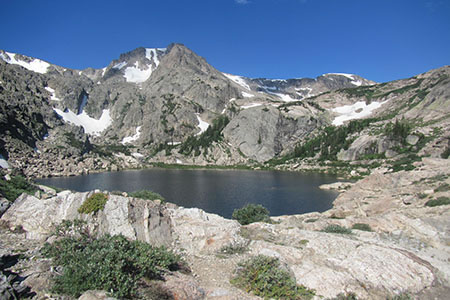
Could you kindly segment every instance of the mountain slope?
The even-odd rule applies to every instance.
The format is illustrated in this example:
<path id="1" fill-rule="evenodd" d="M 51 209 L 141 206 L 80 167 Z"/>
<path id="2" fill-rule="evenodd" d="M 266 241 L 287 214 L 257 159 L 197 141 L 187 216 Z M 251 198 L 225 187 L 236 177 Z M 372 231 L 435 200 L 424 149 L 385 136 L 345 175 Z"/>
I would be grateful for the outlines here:
<path id="1" fill-rule="evenodd" d="M 329 73 L 314 79 L 307 78 L 282 80 L 252 79 L 220 72 L 210 65 L 202 58 L 181 44 L 173 44 L 165 48 L 138 48 L 122 55 L 103 69 L 72 70 L 21 55 L 0 51 L 1 73 L 4 79 L 0 84 L 2 95 L 2 155 L 15 167 L 28 165 L 18 154 L 11 160 L 10 155 L 19 145 L 34 157 L 32 164 L 40 164 L 45 151 L 62 141 L 83 146 L 69 156 L 88 163 L 80 173 L 91 169 L 118 168 L 125 166 L 143 166 L 156 162 L 199 164 L 228 164 L 261 162 L 291 154 L 308 141 L 321 135 L 322 129 L 330 125 L 345 126 L 350 120 L 375 117 L 381 119 L 367 127 L 384 129 L 395 115 L 410 121 L 421 119 L 423 123 L 436 122 L 446 128 L 448 112 L 448 66 L 408 79 L 379 84 L 352 74 Z M 400 145 L 381 134 L 375 135 L 364 127 L 362 132 L 349 133 L 339 158 L 347 160 L 363 157 L 357 153 L 383 155 L 388 149 L 391 156 Z M 438 146 L 441 152 L 445 151 L 445 137 L 431 138 L 429 131 L 431 127 L 422 126 L 421 133 Z M 319 152 L 333 152 L 339 147 L 325 148 L 319 146 L 310 154 L 320 158 Z M 357 139 L 357 134 L 372 136 Z M 373 151 L 375 142 L 379 144 L 377 151 Z M 212 128 L 212 123 L 224 125 Z M 13 104 L 23 108 L 10 108 Z M 49 135 L 52 139 L 43 138 Z"/>

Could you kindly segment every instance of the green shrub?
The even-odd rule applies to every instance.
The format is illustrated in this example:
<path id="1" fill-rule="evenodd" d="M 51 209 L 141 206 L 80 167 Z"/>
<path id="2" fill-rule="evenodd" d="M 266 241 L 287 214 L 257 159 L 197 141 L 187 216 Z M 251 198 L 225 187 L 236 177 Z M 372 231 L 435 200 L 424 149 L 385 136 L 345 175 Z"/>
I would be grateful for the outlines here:
<path id="1" fill-rule="evenodd" d="M 137 191 L 130 193 L 129 194 L 130 197 L 138 198 L 146 200 L 159 200 L 163 201 L 166 199 L 159 194 L 158 193 L 147 190 L 139 190 L 141 191 Z"/>
<path id="2" fill-rule="evenodd" d="M 371 227 L 370 226 L 370 225 L 363 223 L 355 223 L 354 225 L 353 223 L 352 229 L 364 231 L 369 231 L 369 232 L 373 231 Z"/>
<path id="3" fill-rule="evenodd" d="M 270 222 L 269 212 L 266 208 L 261 205 L 253 204 L 248 204 L 240 209 L 236 209 L 233 211 L 232 218 L 236 220 L 242 225 L 246 225 L 255 222 Z"/>
<path id="4" fill-rule="evenodd" d="M 439 188 L 434 189 L 434 192 L 442 192 L 449 191 L 450 189 L 450 185 L 447 183 L 443 183 L 443 184 L 438 187 Z"/>
<path id="5" fill-rule="evenodd" d="M 195 156 L 199 156 L 201 153 L 200 149 L 203 149 L 204 153 L 207 152 L 207 148 L 211 146 L 213 142 L 217 142 L 222 140 L 223 136 L 222 131 L 230 121 L 227 116 L 219 116 L 218 118 L 214 119 L 211 126 L 209 126 L 205 132 L 198 136 L 190 136 L 181 144 L 178 152 L 185 155 L 190 155 L 193 151 Z"/>
<path id="6" fill-rule="evenodd" d="M 448 197 L 438 197 L 437 199 L 433 199 L 426 202 L 425 205 L 426 206 L 433 207 L 437 206 L 446 205 L 450 204 L 450 198 Z"/>
<path id="7" fill-rule="evenodd" d="M 82 235 L 78 237 L 64 237 L 51 244 L 45 244 L 41 251 L 44 256 L 52 259 L 52 265 L 63 267 L 62 275 L 53 278 L 53 292 L 79 297 L 86 290 L 105 290 L 111 293 L 114 297 L 125 298 L 135 298 L 140 278 L 159 279 L 166 270 L 174 270 L 179 266 L 180 258 L 163 247 L 155 247 L 140 241 L 130 241 L 122 236 L 106 236 L 94 239 L 86 235 Z"/>
<path id="8" fill-rule="evenodd" d="M 329 225 L 323 229 L 322 228 L 322 232 L 332 233 L 345 234 L 351 234 L 351 229 L 346 228 L 339 225 Z"/>
<path id="9" fill-rule="evenodd" d="M 441 158 L 446 159 L 448 159 L 450 155 L 450 147 L 448 147 L 443 151 L 445 152 L 441 153 Z"/>
<path id="10" fill-rule="evenodd" d="M 410 295 L 407 293 L 403 293 L 390 297 L 385 298 L 388 300 L 413 300 L 414 298 Z"/>
<path id="11" fill-rule="evenodd" d="M 303 222 L 309 223 L 313 223 L 319 220 L 318 218 L 309 218 L 311 219 L 307 219 Z"/>
<path id="12" fill-rule="evenodd" d="M 0 194 L 8 200 L 13 202 L 23 193 L 33 194 L 39 189 L 25 178 L 21 176 L 14 176 L 9 180 L 0 179 Z"/>
<path id="13" fill-rule="evenodd" d="M 78 212 L 81 213 L 85 214 L 96 213 L 100 210 L 103 210 L 106 203 L 108 199 L 108 195 L 107 195 L 103 193 L 94 193 L 94 194 L 87 198 L 81 206 L 79 207 Z"/>
<path id="14" fill-rule="evenodd" d="M 260 255 L 239 264 L 239 266 L 236 271 L 236 276 L 231 281 L 232 284 L 248 292 L 252 292 L 256 295 L 268 299 L 272 298 L 277 299 L 311 299 L 314 295 L 314 291 L 310 290 L 303 286 L 297 285 L 294 278 L 291 277 L 288 272 L 280 267 L 280 263 L 278 259 Z"/>
<path id="15" fill-rule="evenodd" d="M 242 242 L 240 243 L 235 243 L 223 246 L 218 252 L 219 255 L 225 255 L 242 254 L 248 251 L 248 242 Z"/>
<path id="16" fill-rule="evenodd" d="M 329 300 L 357 300 L 357 297 L 355 293 L 351 292 L 347 293 L 339 293 L 336 297 L 332 298 L 327 299 Z"/>

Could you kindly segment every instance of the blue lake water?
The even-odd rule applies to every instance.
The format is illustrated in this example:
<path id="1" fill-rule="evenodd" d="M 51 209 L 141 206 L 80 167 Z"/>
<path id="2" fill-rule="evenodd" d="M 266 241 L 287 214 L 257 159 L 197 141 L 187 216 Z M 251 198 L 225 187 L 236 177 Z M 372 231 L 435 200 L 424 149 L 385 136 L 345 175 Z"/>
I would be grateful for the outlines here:
<path id="1" fill-rule="evenodd" d="M 41 179 L 37 181 L 42 184 L 78 191 L 87 191 L 95 189 L 130 192 L 145 189 L 160 193 L 168 201 L 184 207 L 197 207 L 209 212 L 230 218 L 234 209 L 239 208 L 249 203 L 261 204 L 269 210 L 272 216 L 304 213 L 316 211 L 321 212 L 331 208 L 338 193 L 319 189 L 319 185 L 338 181 L 335 176 L 323 174 L 274 171 L 222 170 L 184 170 L 155 168 L 151 169 L 100 173 L 80 176 Z"/>

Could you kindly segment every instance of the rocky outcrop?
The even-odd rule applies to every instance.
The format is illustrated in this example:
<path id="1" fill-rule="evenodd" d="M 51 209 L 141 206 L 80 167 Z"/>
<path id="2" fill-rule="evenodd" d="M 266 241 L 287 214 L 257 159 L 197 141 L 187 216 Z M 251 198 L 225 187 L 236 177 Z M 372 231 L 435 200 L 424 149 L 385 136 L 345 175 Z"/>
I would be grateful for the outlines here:
<path id="1" fill-rule="evenodd" d="M 13 229 L 20 228 L 26 232 L 27 239 L 46 239 L 63 220 L 69 220 L 80 219 L 88 222 L 91 232 L 97 235 L 109 234 L 113 235 L 121 234 L 130 239 L 143 241 L 158 245 L 169 245 L 171 241 L 171 222 L 166 208 L 155 202 L 109 194 L 105 208 L 99 212 L 86 215 L 78 212 L 78 209 L 92 193 L 73 193 L 69 191 L 63 191 L 54 196 L 45 196 L 38 198 L 34 196 L 25 194 L 20 196 L 2 217 L 2 221 L 6 223 L 8 227 Z"/>
<path id="2" fill-rule="evenodd" d="M 76 210 L 90 193 L 73 193 L 66 191 L 55 195 L 49 189 L 36 196 L 22 195 L 0 219 L 12 230 L 23 230 L 26 238 L 47 238 L 54 224 L 63 219 L 81 218 L 87 221 L 91 229 L 99 234 L 123 234 L 128 237 L 154 243 L 169 245 L 182 253 L 194 275 L 175 275 L 164 283 L 164 288 L 189 299 L 253 299 L 253 297 L 231 285 L 230 281 L 239 262 L 256 255 L 276 256 L 296 279 L 297 283 L 315 290 L 318 296 L 333 297 L 342 292 L 353 292 L 361 299 L 382 299 L 400 294 L 416 295 L 420 299 L 438 299 L 448 292 L 450 284 L 450 266 L 447 260 L 449 251 L 448 241 L 449 211 L 448 206 L 428 207 L 424 205 L 426 201 L 439 197 L 450 197 L 450 192 L 445 187 L 450 177 L 448 160 L 427 158 L 423 160 L 414 171 L 391 173 L 375 172 L 364 179 L 343 188 L 332 209 L 323 213 L 274 217 L 274 224 L 256 223 L 241 227 L 237 222 L 194 208 L 186 209 L 170 204 L 162 204 L 122 196 L 110 195 L 104 210 L 95 215 L 80 215 Z M 350 228 L 356 224 L 364 224 L 373 231 L 352 230 L 352 234 L 341 234 L 323 231 L 329 224 Z"/>
<path id="3" fill-rule="evenodd" d="M 318 118 L 312 117 L 318 113 L 314 108 L 308 107 L 301 110 L 291 111 L 287 108 L 286 111 L 270 106 L 258 106 L 260 107 L 249 108 L 239 112 L 231 121 L 224 130 L 224 136 L 233 145 L 241 151 L 247 158 L 261 162 L 266 161 L 280 154 L 284 151 L 292 149 L 298 141 L 303 139 L 320 126 L 323 122 Z"/>

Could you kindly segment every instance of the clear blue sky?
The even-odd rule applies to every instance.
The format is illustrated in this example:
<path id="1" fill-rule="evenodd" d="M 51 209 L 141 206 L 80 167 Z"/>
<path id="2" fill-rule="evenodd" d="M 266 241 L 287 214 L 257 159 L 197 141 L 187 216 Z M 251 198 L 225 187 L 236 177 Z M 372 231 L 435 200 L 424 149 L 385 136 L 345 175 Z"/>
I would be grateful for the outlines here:
<path id="1" fill-rule="evenodd" d="M 182 43 L 203 57 L 212 65 L 221 71 L 251 77 L 286 78 L 313 77 L 330 72 L 353 73 L 380 82 L 409 77 L 439 67 L 450 64 L 450 1 L 446 0 L 195 0 L 126 1 L 112 0 L 105 1 L 64 0 L 0 0 L 0 49 L 40 58 L 61 66 L 79 69 L 89 67 L 100 68 L 107 65 L 121 54 L 140 46 L 149 47 L 164 47 L 173 42 Z"/>

